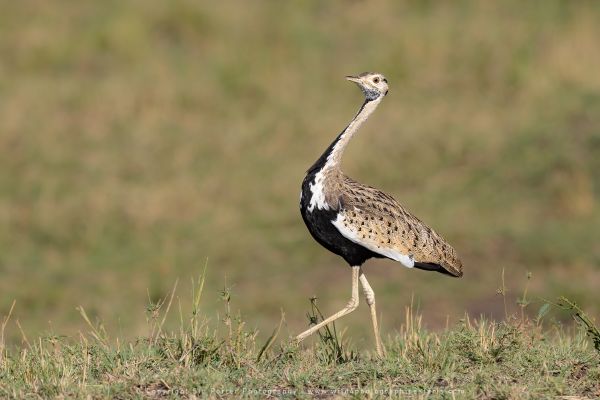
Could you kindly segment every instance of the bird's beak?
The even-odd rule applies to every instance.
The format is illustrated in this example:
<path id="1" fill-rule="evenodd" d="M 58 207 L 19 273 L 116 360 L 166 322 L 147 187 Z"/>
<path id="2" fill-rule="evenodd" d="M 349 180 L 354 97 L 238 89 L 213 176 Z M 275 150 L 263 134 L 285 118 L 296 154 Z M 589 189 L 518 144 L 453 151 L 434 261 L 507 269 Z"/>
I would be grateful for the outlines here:
<path id="1" fill-rule="evenodd" d="M 349 81 L 357 83 L 360 83 L 360 78 L 356 76 L 346 76 L 346 79 Z"/>

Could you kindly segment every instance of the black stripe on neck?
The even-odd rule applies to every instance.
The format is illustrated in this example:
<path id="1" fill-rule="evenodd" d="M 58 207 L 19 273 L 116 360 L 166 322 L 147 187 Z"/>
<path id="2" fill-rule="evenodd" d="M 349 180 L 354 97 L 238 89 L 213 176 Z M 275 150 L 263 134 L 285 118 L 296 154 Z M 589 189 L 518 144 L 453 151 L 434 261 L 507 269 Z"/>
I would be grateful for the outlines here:
<path id="1" fill-rule="evenodd" d="M 368 90 L 363 90 L 364 92 L 365 98 L 366 96 L 367 101 L 371 101 L 375 100 L 382 95 L 378 91 L 366 89 Z"/>
<path id="2" fill-rule="evenodd" d="M 357 113 L 350 123 L 346 127 L 327 148 L 324 152 L 314 164 L 307 170 L 307 175 L 315 174 L 324 167 L 330 154 L 331 154 L 335 146 L 339 141 L 344 134 L 348 129 L 350 125 L 363 110 L 367 104 L 371 101 L 376 99 L 378 97 L 372 98 L 367 97 Z"/>

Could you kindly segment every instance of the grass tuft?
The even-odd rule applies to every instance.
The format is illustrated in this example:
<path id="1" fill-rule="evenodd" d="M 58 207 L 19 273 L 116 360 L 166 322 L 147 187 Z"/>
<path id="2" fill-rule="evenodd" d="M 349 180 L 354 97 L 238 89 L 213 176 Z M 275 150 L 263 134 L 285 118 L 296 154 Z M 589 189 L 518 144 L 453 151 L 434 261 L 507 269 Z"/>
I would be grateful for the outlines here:
<path id="1" fill-rule="evenodd" d="M 199 299 L 203 291 L 201 275 L 191 291 L 191 310 L 188 315 L 180 315 L 180 328 L 174 331 L 163 329 L 162 324 L 175 302 L 175 284 L 172 292 L 147 307 L 148 334 L 131 342 L 108 334 L 102 323 L 92 321 L 81 306 L 80 313 L 90 330 L 76 337 L 44 336 L 17 347 L 0 346 L 0 397 L 92 397 L 96 398 L 163 397 L 316 397 L 325 398 L 345 396 L 414 396 L 440 398 L 531 398 L 565 396 L 600 397 L 600 357 L 588 344 L 584 335 L 597 335 L 597 331 L 582 309 L 565 299 L 561 300 L 583 325 L 577 332 L 567 332 L 559 325 L 544 328 L 538 320 L 512 316 L 500 322 L 464 317 L 460 323 L 439 332 L 428 331 L 422 324 L 422 317 L 412 306 L 405 309 L 405 321 L 400 330 L 386 340 L 387 354 L 383 359 L 366 357 L 332 324 L 319 332 L 319 339 L 312 347 L 302 348 L 293 341 L 281 340 L 276 344 L 284 321 L 283 312 L 279 324 L 265 344 L 258 346 L 256 330 L 248 329 L 247 324 L 232 305 L 232 291 L 226 288 L 220 294 L 226 316 L 213 318 L 203 313 Z M 314 324 L 324 318 L 315 300 L 311 298 L 310 319 Z M 3 320 L 1 334 L 8 328 L 12 310 Z"/>
<path id="2" fill-rule="evenodd" d="M 358 355 L 353 351 L 347 349 L 349 346 L 349 340 L 344 337 L 344 332 L 338 332 L 334 321 L 316 332 L 319 339 L 319 345 L 317 348 L 318 359 L 325 363 L 340 364 L 358 360 Z M 308 316 L 311 325 L 315 325 L 324 320 L 325 318 L 318 306 L 316 297 L 310 299 L 311 305 L 311 309 Z"/>
<path id="3" fill-rule="evenodd" d="M 576 322 L 585 332 L 587 336 L 591 339 L 596 350 L 600 353 L 600 330 L 592 320 L 576 303 L 563 296 L 561 296 L 556 304 L 559 307 L 570 312 L 573 318 Z"/>

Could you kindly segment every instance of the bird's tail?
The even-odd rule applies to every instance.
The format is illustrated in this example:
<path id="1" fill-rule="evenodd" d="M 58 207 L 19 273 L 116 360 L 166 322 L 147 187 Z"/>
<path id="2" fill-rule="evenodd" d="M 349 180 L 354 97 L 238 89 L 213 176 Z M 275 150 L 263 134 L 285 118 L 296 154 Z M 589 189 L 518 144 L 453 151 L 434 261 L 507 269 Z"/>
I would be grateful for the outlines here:
<path id="1" fill-rule="evenodd" d="M 462 269 L 457 269 L 449 267 L 445 267 L 439 264 L 433 263 L 415 262 L 414 268 L 420 269 L 428 271 L 433 271 L 448 275 L 454 277 L 462 277 L 463 274 Z"/>

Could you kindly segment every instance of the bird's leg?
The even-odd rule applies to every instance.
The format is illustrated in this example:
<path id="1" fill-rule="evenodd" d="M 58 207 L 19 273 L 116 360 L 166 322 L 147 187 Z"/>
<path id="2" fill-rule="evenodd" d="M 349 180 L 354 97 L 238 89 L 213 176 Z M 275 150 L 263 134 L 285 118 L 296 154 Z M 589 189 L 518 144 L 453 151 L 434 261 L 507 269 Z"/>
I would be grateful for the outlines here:
<path id="1" fill-rule="evenodd" d="M 353 311 L 357 308 L 359 303 L 358 288 L 358 282 L 360 267 L 358 266 L 352 266 L 352 291 L 351 298 L 347 305 L 343 309 L 314 326 L 298 335 L 295 339 L 299 342 L 312 334 L 324 326 L 349 313 Z"/>
<path id="2" fill-rule="evenodd" d="M 366 300 L 370 310 L 372 322 L 373 329 L 376 343 L 376 350 L 379 357 L 384 357 L 384 350 L 381 339 L 378 324 L 376 311 L 375 298 L 375 294 L 373 290 L 369 284 L 361 268 L 360 270 L 360 280 Z"/>

